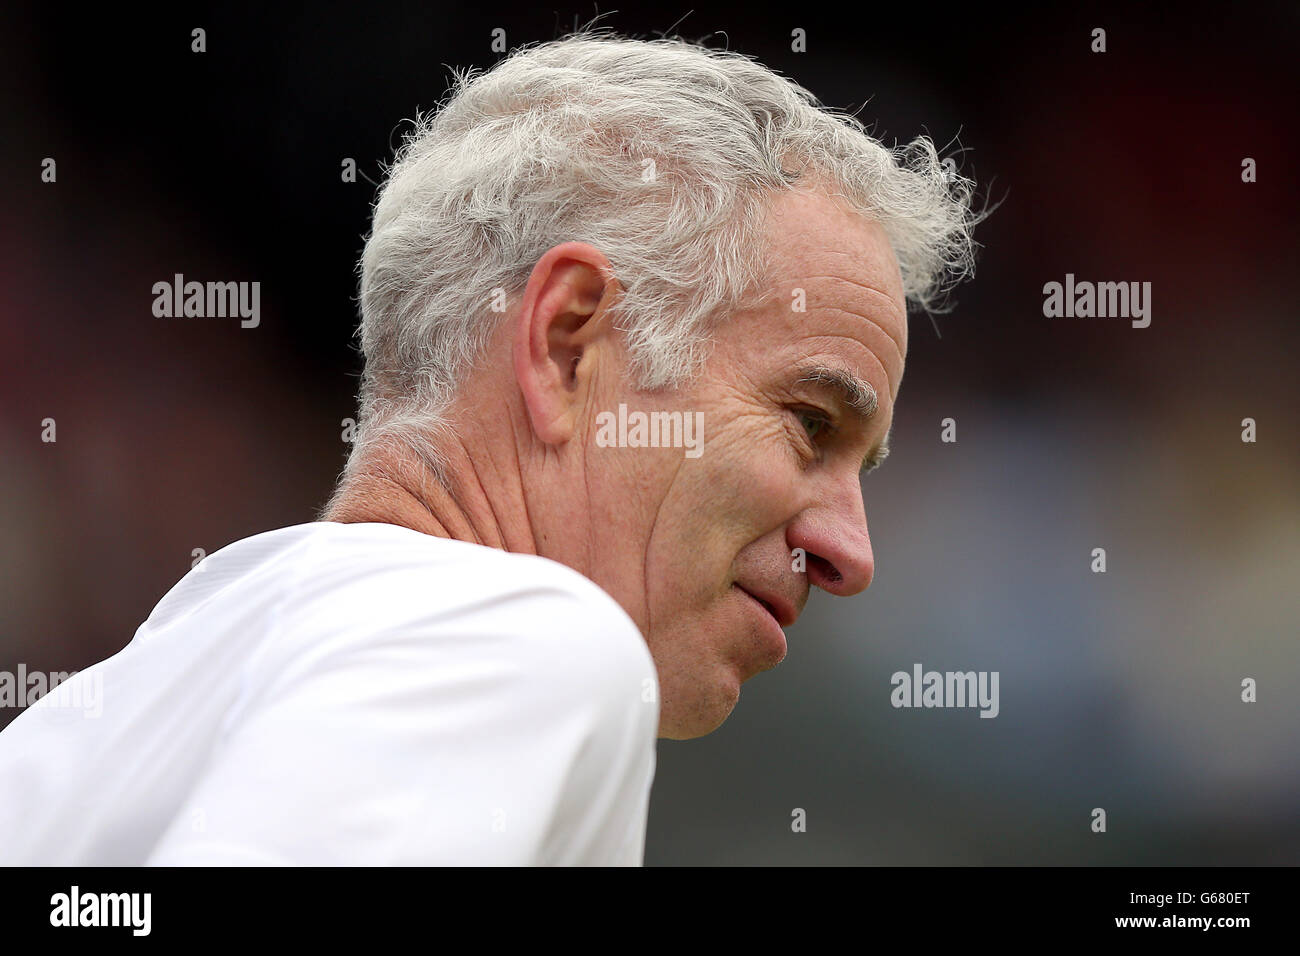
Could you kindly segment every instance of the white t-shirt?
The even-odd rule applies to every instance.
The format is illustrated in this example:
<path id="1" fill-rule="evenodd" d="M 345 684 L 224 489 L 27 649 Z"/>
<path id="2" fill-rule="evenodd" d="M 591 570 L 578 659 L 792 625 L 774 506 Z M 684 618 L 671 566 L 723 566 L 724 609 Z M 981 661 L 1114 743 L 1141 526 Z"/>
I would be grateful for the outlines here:
<path id="1" fill-rule="evenodd" d="M 264 533 L 237 542 L 205 558 L 169 591 L 122 651 L 66 680 L 0 731 L 0 864 L 19 865 L 441 865 L 641 865 L 660 707 L 654 662 L 636 625 L 613 599 L 583 575 L 555 561 L 427 535 L 392 524 L 317 522 Z"/>

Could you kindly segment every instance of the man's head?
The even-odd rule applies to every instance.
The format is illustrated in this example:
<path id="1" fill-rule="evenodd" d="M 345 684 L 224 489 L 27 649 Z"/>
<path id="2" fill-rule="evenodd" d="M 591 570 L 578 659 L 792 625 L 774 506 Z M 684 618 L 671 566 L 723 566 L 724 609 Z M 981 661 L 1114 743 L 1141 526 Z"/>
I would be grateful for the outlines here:
<path id="1" fill-rule="evenodd" d="M 821 110 L 809 94 L 748 59 L 675 41 L 642 42 L 587 35 L 517 52 L 484 76 L 461 79 L 455 96 L 410 137 L 384 185 L 362 263 L 362 343 L 366 358 L 358 440 L 328 516 L 375 513 L 348 505 L 381 473 L 419 499 L 442 532 L 554 558 L 595 580 L 622 605 L 644 634 L 660 674 L 662 737 L 686 738 L 711 732 L 729 716 L 744 681 L 785 657 L 784 634 L 815 586 L 841 596 L 866 589 L 874 570 L 859 473 L 883 459 L 907 350 L 907 303 L 928 306 L 971 265 L 969 182 L 947 178 L 928 139 L 891 152 L 867 136 L 856 121 Z"/>

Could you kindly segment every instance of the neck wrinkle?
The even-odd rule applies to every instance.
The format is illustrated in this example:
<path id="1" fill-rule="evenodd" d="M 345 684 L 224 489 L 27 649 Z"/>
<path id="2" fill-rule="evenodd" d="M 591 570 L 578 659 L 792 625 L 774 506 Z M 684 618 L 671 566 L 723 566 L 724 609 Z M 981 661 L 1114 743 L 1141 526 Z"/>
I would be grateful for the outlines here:
<path id="1" fill-rule="evenodd" d="M 514 490 L 519 499 L 518 512 L 521 518 L 517 534 L 512 534 L 508 519 L 510 511 L 502 513 L 463 448 L 457 447 L 445 470 L 447 483 L 438 482 L 422 464 L 404 458 L 400 469 L 383 460 L 365 466 L 352 478 L 339 502 L 323 516 L 323 520 L 345 523 L 373 522 L 394 524 L 434 536 L 464 541 L 518 553 L 537 554 L 521 483 Z M 508 496 L 510 489 L 501 489 Z"/>

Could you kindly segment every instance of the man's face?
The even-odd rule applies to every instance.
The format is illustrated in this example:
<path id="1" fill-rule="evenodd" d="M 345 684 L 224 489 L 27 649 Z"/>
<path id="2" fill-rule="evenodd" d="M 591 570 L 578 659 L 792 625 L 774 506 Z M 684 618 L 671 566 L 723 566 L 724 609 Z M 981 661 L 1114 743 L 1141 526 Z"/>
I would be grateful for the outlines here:
<path id="1" fill-rule="evenodd" d="M 641 628 L 656 662 L 660 685 L 660 736 L 683 739 L 715 730 L 733 710 L 743 682 L 777 664 L 786 656 L 785 634 L 815 585 L 838 595 L 854 595 L 869 586 L 873 565 L 859 471 L 880 455 L 890 428 L 907 349 L 907 325 L 899 267 L 881 227 L 845 211 L 820 193 L 798 191 L 782 195 L 770 221 L 778 253 L 766 305 L 731 317 L 715 331 L 710 357 L 694 380 L 674 391 L 638 392 L 609 386 L 599 398 L 606 411 L 679 411 L 703 421 L 698 458 L 679 448 L 596 447 L 588 435 L 587 470 L 594 506 L 610 518 L 590 529 L 594 553 L 612 557 L 584 570 L 622 604 Z"/>

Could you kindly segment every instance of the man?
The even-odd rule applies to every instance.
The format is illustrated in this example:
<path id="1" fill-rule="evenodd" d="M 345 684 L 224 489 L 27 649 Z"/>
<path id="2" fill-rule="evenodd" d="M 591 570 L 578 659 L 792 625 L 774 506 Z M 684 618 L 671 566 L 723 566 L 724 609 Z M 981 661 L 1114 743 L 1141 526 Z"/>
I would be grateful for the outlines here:
<path id="1" fill-rule="evenodd" d="M 970 183 L 947 176 L 928 139 L 891 152 L 783 79 L 744 57 L 675 41 L 642 42 L 589 34 L 518 51 L 485 75 L 459 77 L 454 98 L 418 123 L 387 175 L 362 260 L 360 337 L 366 360 L 356 444 L 323 520 L 257 535 L 210 555 L 168 593 L 122 652 L 71 679 L 102 682 L 103 716 L 89 721 L 49 696 L 0 733 L 0 860 L 11 863 L 640 864 L 657 735 L 681 740 L 712 732 L 734 709 L 743 683 L 786 657 L 785 635 L 815 586 L 844 597 L 866 589 L 874 571 L 859 474 L 884 459 L 907 349 L 906 303 L 928 305 L 972 264 Z"/>

